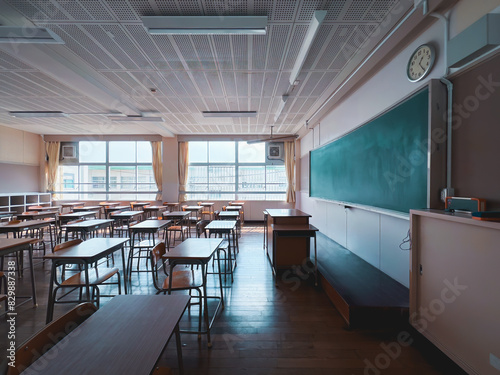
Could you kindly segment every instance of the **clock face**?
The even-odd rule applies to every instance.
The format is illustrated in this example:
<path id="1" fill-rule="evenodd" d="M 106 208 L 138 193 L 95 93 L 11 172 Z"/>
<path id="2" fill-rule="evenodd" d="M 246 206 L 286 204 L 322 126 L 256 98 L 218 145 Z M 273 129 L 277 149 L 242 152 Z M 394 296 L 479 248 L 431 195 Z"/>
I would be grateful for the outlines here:
<path id="1" fill-rule="evenodd" d="M 420 80 L 424 78 L 429 73 L 432 68 L 434 62 L 435 56 L 435 52 L 433 47 L 429 45 L 423 45 L 418 47 L 412 55 L 408 63 L 407 70 L 407 76 L 410 81 L 415 82 Z"/>

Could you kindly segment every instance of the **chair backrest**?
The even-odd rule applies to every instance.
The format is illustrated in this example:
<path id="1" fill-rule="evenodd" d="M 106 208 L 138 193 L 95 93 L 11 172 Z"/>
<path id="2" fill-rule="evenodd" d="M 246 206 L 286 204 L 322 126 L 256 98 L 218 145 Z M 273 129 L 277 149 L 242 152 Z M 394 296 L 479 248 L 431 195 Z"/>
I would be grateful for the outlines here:
<path id="1" fill-rule="evenodd" d="M 88 302 L 80 304 L 58 319 L 53 321 L 47 325 L 21 345 L 16 352 L 15 359 L 15 367 L 10 366 L 7 375 L 18 375 L 55 345 L 93 314 L 97 309 L 94 304 Z"/>
<path id="2" fill-rule="evenodd" d="M 21 213 L 23 214 L 22 215 L 34 214 L 38 214 L 38 211 L 26 211 Z"/>
<path id="3" fill-rule="evenodd" d="M 154 246 L 150 253 L 151 264 L 151 268 L 153 279 L 153 283 L 156 290 L 161 290 L 158 284 L 157 273 L 161 266 L 163 266 L 163 257 L 166 253 L 166 247 L 165 242 L 161 241 Z"/>
<path id="4" fill-rule="evenodd" d="M 42 206 L 36 205 L 32 205 L 34 206 L 29 206 L 28 209 L 31 210 L 44 208 Z"/>
<path id="5" fill-rule="evenodd" d="M 214 212 L 214 217 L 215 219 L 219 219 L 219 212 L 221 211 L 217 210 L 215 211 Z"/>
<path id="6" fill-rule="evenodd" d="M 206 236 L 207 238 L 207 232 L 205 228 L 211 221 L 212 220 L 201 220 L 196 223 L 196 230 L 198 239 L 201 235 L 203 233 L 205 238 Z"/>
<path id="7" fill-rule="evenodd" d="M 21 220 L 15 219 L 8 221 L 7 225 L 8 223 L 8 225 L 11 224 L 11 225 L 13 224 L 17 224 L 21 223 Z"/>
<path id="8" fill-rule="evenodd" d="M 81 239 L 74 239 L 69 241 L 68 241 L 58 244 L 55 246 L 53 251 L 56 252 L 63 249 L 79 244 L 83 242 L 83 240 Z"/>

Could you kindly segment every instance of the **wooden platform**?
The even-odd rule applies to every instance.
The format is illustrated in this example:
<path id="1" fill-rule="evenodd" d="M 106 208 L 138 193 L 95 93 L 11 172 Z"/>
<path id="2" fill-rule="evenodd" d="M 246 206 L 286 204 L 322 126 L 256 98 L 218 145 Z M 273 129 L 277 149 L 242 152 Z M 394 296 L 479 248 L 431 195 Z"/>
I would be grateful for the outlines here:
<path id="1" fill-rule="evenodd" d="M 317 236 L 318 268 L 323 288 L 337 309 L 345 320 L 349 328 L 360 327 L 365 327 L 397 324 L 403 321 L 407 321 L 409 302 L 409 289 L 404 286 L 364 260 L 334 241 L 319 232 Z"/>

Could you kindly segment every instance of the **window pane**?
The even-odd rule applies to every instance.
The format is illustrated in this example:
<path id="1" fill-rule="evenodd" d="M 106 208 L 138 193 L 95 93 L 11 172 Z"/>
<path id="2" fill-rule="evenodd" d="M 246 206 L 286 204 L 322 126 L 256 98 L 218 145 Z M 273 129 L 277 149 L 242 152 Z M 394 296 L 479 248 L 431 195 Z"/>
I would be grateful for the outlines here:
<path id="1" fill-rule="evenodd" d="M 238 170 L 239 174 L 238 181 L 239 181 L 238 188 L 239 191 L 265 191 L 266 166 L 239 166 Z"/>
<path id="2" fill-rule="evenodd" d="M 81 141 L 79 144 L 79 163 L 106 163 L 106 142 Z"/>
<path id="3" fill-rule="evenodd" d="M 285 184 L 285 191 L 287 182 L 285 169 L 284 165 L 272 165 L 270 166 L 266 166 L 266 183 L 274 183 Z"/>
<path id="4" fill-rule="evenodd" d="M 90 166 L 85 165 L 80 167 L 80 191 L 106 191 L 106 168 L 103 164 L 102 166 L 98 165 Z"/>
<path id="5" fill-rule="evenodd" d="M 266 200 L 273 201 L 285 201 L 286 199 L 286 194 L 266 194 Z"/>
<path id="6" fill-rule="evenodd" d="M 235 142 L 209 142 L 209 163 L 235 163 Z"/>
<path id="7" fill-rule="evenodd" d="M 88 193 L 90 194 L 83 193 L 85 194 L 80 194 L 80 199 L 85 200 L 106 200 L 106 193 Z"/>
<path id="8" fill-rule="evenodd" d="M 151 143 L 146 141 L 138 141 L 137 144 L 137 162 L 140 163 L 152 163 L 152 150 Z"/>
<path id="9" fill-rule="evenodd" d="M 238 161 L 241 163 L 265 163 L 265 142 L 254 144 L 250 144 L 250 145 L 245 142 L 238 142 Z"/>
<path id="10" fill-rule="evenodd" d="M 136 163 L 136 142 L 124 142 L 118 141 L 116 142 L 109 142 L 109 163 Z"/>
<path id="11" fill-rule="evenodd" d="M 207 151 L 208 143 L 206 142 L 189 142 L 188 144 L 189 156 L 189 163 L 204 163 L 208 162 L 207 155 L 208 157 Z"/>
<path id="12" fill-rule="evenodd" d="M 116 166 L 113 166 L 109 168 L 110 182 L 114 183 L 110 184 L 110 191 L 136 191 L 136 166 L 124 166 L 120 167 Z"/>
<path id="13" fill-rule="evenodd" d="M 59 191 L 77 191 L 79 179 L 78 178 L 78 166 L 70 166 L 64 165 L 66 166 L 60 166 L 59 172 L 60 174 L 60 182 Z"/>
<path id="14" fill-rule="evenodd" d="M 208 171 L 209 181 L 210 184 L 215 183 L 235 183 L 235 166 L 210 166 Z"/>
<path id="15" fill-rule="evenodd" d="M 142 183 L 155 184 L 155 181 L 152 166 L 144 166 L 138 165 L 140 166 L 137 166 L 138 179 L 137 183 Z"/>

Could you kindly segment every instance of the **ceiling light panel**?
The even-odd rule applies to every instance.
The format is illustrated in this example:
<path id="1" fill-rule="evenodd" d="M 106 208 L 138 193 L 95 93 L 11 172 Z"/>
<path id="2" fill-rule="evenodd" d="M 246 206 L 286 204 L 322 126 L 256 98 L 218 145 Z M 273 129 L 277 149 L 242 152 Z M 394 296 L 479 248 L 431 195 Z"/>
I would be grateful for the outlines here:
<path id="1" fill-rule="evenodd" d="M 257 116 L 257 112 L 255 111 L 203 111 L 202 113 L 203 117 L 253 117 Z"/>
<path id="2" fill-rule="evenodd" d="M 267 21 L 267 16 L 146 16 L 141 18 L 145 27 L 148 32 L 153 35 L 215 35 L 219 34 L 236 35 L 263 35 L 266 33 Z"/>
<path id="3" fill-rule="evenodd" d="M 64 41 L 50 29 L 38 27 L 12 26 L 0 26 L 0 43 L 20 43 L 43 44 L 64 44 Z"/>

